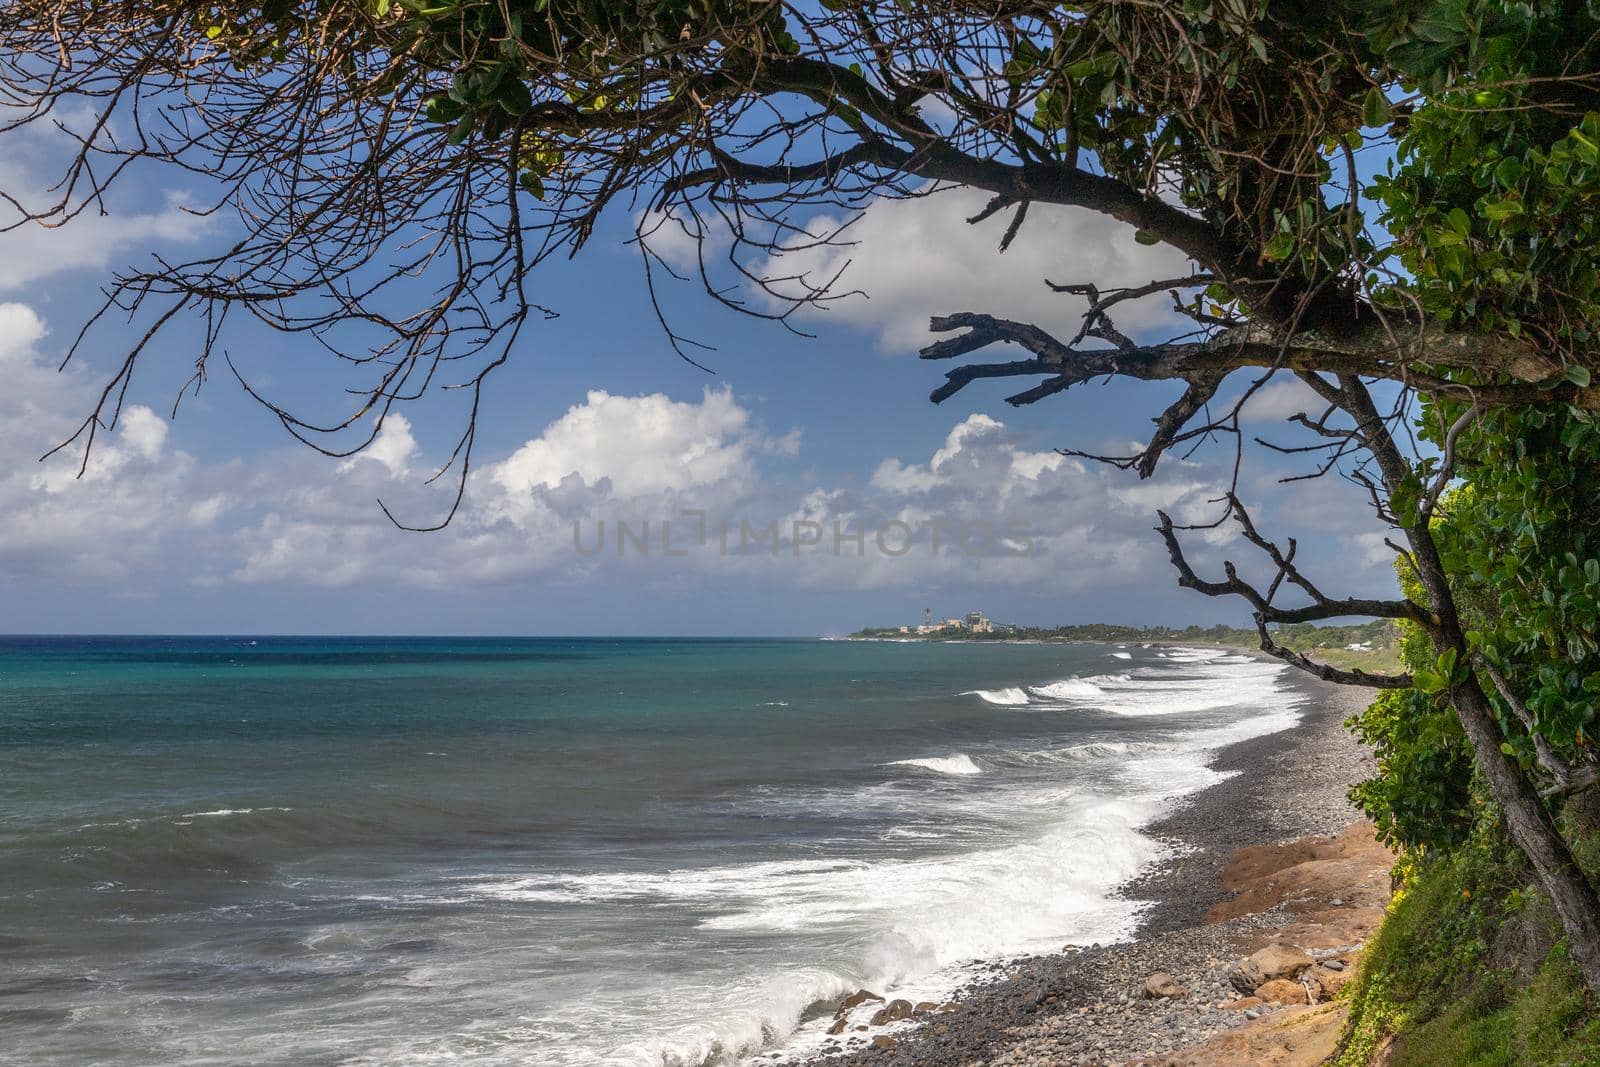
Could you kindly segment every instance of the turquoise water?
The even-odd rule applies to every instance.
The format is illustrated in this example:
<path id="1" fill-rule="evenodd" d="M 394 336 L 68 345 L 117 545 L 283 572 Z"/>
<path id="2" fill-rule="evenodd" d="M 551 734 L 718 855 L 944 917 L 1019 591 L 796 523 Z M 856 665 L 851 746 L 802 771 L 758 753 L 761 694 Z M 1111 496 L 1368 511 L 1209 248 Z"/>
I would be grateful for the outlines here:
<path id="1" fill-rule="evenodd" d="M 814 1041 L 816 1003 L 863 984 L 934 995 L 955 985 L 972 959 L 1125 934 L 1135 907 L 1109 893 L 1157 852 L 1138 828 L 1180 795 L 1209 783 L 1208 748 L 1294 721 L 1277 667 L 1219 653 L 1131 647 L 703 640 L 204 638 L 0 638 L 0 1061 L 23 1064 L 692 1064 L 726 1061 Z"/>

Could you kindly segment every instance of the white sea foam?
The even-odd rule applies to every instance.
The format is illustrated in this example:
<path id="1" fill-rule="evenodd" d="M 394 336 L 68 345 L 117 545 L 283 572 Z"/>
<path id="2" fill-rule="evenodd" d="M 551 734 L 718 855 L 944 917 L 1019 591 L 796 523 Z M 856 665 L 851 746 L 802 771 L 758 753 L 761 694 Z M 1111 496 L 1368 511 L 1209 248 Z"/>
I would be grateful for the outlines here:
<path id="1" fill-rule="evenodd" d="M 1242 659 L 1248 661 L 1250 657 L 1240 657 L 1226 649 L 1198 647 L 1172 647 L 1158 653 L 1164 658 L 1184 663 L 1206 663 L 1233 656 L 1235 660 Z"/>
<path id="2" fill-rule="evenodd" d="M 961 695 L 976 695 L 988 703 L 1003 706 L 1015 706 L 1026 705 L 1029 701 L 1028 695 L 1021 687 L 1010 687 L 997 690 L 974 690 L 968 691 Z"/>
<path id="3" fill-rule="evenodd" d="M 1034 697 L 1048 701 L 1075 700 L 1096 700 L 1104 695 L 1106 686 L 1123 685 L 1131 681 L 1130 675 L 1126 674 L 1088 676 L 1084 678 L 1074 678 L 1029 688 Z"/>
<path id="4" fill-rule="evenodd" d="M 374 1049 L 365 1064 L 443 1062 L 465 1058 L 505 1065 L 543 1057 L 563 1067 L 672 1067 L 735 1062 L 784 1041 L 793 1056 L 819 1050 L 829 1018 L 801 1024 L 808 1006 L 864 986 L 889 996 L 939 1000 L 973 977 L 972 961 L 1128 936 L 1140 905 L 1112 893 L 1160 855 L 1162 846 L 1140 830 L 1178 798 L 1227 777 L 1208 767 L 1210 749 L 1294 725 L 1296 697 L 1277 686 L 1282 667 L 1208 650 L 1162 650 L 1163 665 L 1039 685 L 972 692 L 993 705 L 1054 710 L 1084 708 L 1119 716 L 1195 715 L 1195 719 L 1139 724 L 1139 739 L 1109 737 L 1056 747 L 999 749 L 895 761 L 894 768 L 981 777 L 954 793 L 912 775 L 797 797 L 771 793 L 768 814 L 905 813 L 902 822 L 882 834 L 883 848 L 671 870 L 577 871 L 521 877 L 463 877 L 444 894 L 455 902 L 496 901 L 586 909 L 619 904 L 636 916 L 658 907 L 693 916 L 701 930 L 754 942 L 789 939 L 826 947 L 826 963 L 775 963 L 769 967 L 662 982 L 648 975 L 614 988 L 589 988 L 534 1025 L 498 1026 L 483 1034 L 459 1034 L 426 1048 Z M 963 823 L 982 833 L 980 848 L 916 856 L 917 839 L 950 834 Z"/>
<path id="5" fill-rule="evenodd" d="M 982 774 L 982 770 L 967 754 L 956 753 L 946 757 L 934 757 L 898 760 L 890 762 L 887 766 L 901 766 L 914 767 L 943 774 L 962 776 Z"/>
<path id="6" fill-rule="evenodd" d="M 884 841 L 902 840 L 937 840 L 946 838 L 951 835 L 943 831 L 923 828 L 897 826 L 889 829 L 879 836 Z"/>
<path id="7" fill-rule="evenodd" d="M 1103 691 L 1098 685 L 1087 679 L 1069 679 L 1034 687 L 1029 690 L 1034 696 L 1046 700 L 1091 700 L 1102 695 Z"/>
<path id="8" fill-rule="evenodd" d="M 987 757 L 993 762 L 999 764 L 1028 765 L 1067 764 L 1099 760 L 1119 760 L 1162 751 L 1170 746 L 1161 743 L 1104 741 L 1086 743 L 1046 750 L 1006 750 Z"/>
<path id="9" fill-rule="evenodd" d="M 1138 904 L 1112 898 L 1109 889 L 1131 877 L 1158 854 L 1159 846 L 1136 829 L 1159 809 L 1159 798 L 1099 798 L 1056 791 L 1046 807 L 1072 818 L 1050 824 L 1036 837 L 958 855 L 842 861 L 807 859 L 729 865 L 657 875 L 612 873 L 568 878 L 560 885 L 534 879 L 473 885 L 471 891 L 494 899 L 541 902 L 563 894 L 576 901 L 626 900 L 636 907 L 663 905 L 711 910 L 700 928 L 756 938 L 800 934 L 813 938 L 833 932 L 841 948 L 830 965 L 795 967 L 718 984 L 699 981 L 659 992 L 632 990 L 625 1002 L 610 991 L 590 991 L 583 1000 L 584 1025 L 574 1021 L 573 1033 L 606 1033 L 597 1017 L 615 1013 L 614 1033 L 638 1033 L 641 1019 L 654 1020 L 649 1037 L 624 1038 L 610 1047 L 569 1048 L 555 1062 L 574 1065 L 684 1065 L 732 1061 L 770 1046 L 775 1036 L 794 1034 L 808 1005 L 864 986 L 913 999 L 939 999 L 964 982 L 970 962 L 1016 952 L 1054 950 L 1064 941 L 1116 940 L 1133 930 Z M 796 1035 L 795 1051 L 815 1047 L 821 1028 L 809 1026 Z"/>
<path id="10" fill-rule="evenodd" d="M 262 808 L 220 809 L 208 811 L 185 813 L 180 818 L 222 817 L 238 815 L 246 815 L 261 812 L 287 812 L 293 809 L 286 807 L 260 807 Z"/>
<path id="11" fill-rule="evenodd" d="M 1144 716 L 1186 714 L 1227 709 L 1245 709 L 1281 700 L 1279 681 L 1286 666 L 1261 662 L 1250 658 L 1213 655 L 1203 658 L 1181 658 L 1181 665 L 1139 668 L 1127 674 L 1105 675 L 1069 679 L 1030 688 L 1036 698 L 1123 716 Z"/>

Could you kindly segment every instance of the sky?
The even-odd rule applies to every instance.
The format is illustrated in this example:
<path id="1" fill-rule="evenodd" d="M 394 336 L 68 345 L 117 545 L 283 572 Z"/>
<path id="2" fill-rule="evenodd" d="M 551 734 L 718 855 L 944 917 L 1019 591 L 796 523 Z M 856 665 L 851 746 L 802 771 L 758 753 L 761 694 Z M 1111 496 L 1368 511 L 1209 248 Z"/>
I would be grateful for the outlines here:
<path id="1" fill-rule="evenodd" d="M 871 205 L 851 229 L 854 245 L 793 254 L 786 264 L 824 275 L 839 269 L 858 295 L 796 320 L 811 338 L 727 311 L 687 291 L 669 298 L 679 329 L 716 346 L 700 370 L 674 356 L 650 307 L 627 212 L 611 216 L 579 257 L 539 267 L 532 294 L 560 317 L 532 324 L 487 391 L 476 460 L 461 512 L 443 532 L 396 530 L 376 503 L 417 524 L 435 520 L 448 504 L 446 490 L 426 484 L 460 433 L 460 403 L 441 395 L 400 411 L 366 453 L 341 461 L 300 446 L 224 372 L 171 411 L 197 356 L 196 323 L 182 323 L 141 361 L 120 425 L 96 447 L 81 478 L 78 451 L 40 458 L 75 431 L 136 334 L 135 324 L 106 322 L 65 368 L 60 361 L 118 266 L 207 247 L 228 224 L 183 212 L 197 192 L 170 172 L 138 171 L 98 213 L 57 229 L 0 233 L 0 631 L 15 633 L 199 633 L 828 635 L 979 610 L 1006 623 L 1241 624 L 1244 607 L 1180 590 L 1154 526 L 1158 506 L 1185 522 L 1211 517 L 1229 472 L 1232 446 L 1166 460 L 1151 480 L 1056 451 L 1126 452 L 1137 446 L 1177 387 L 1121 381 L 1087 385 L 1027 408 L 1002 403 L 1027 381 L 978 382 L 937 407 L 926 398 L 946 367 L 916 360 L 931 314 L 980 310 L 1072 333 L 1083 304 L 1048 290 L 1043 279 L 1138 283 L 1185 270 L 1175 252 L 1138 245 L 1121 225 L 1083 210 L 1035 208 L 1013 247 L 997 252 L 1006 218 L 966 225 L 982 198 L 966 190 Z M 1332 594 L 1373 595 L 1394 589 L 1386 536 L 1355 488 L 1332 479 L 1279 484 L 1308 463 L 1252 446 L 1240 487 L 1264 532 L 1299 538 L 1306 567 Z M 286 405 L 326 406 L 341 399 L 304 340 L 241 329 L 224 341 L 254 386 Z M 0 188 L 41 197 L 52 180 L 46 135 L 19 131 L 0 154 Z M 1290 440 L 1283 419 L 1316 406 L 1298 383 L 1273 381 L 1250 401 L 1248 431 Z M 1225 527 L 1191 537 L 1196 564 L 1256 563 Z M 1153 340 L 1182 329 L 1157 298 L 1118 322 L 1125 331 Z"/>

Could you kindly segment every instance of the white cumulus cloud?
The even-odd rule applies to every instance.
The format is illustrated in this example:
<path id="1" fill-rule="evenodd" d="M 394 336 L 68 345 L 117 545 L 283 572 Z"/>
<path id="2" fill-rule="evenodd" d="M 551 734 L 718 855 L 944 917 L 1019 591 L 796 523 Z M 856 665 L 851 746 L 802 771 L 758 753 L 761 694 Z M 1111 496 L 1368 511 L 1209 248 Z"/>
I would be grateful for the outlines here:
<path id="1" fill-rule="evenodd" d="M 751 430 L 749 412 L 734 400 L 730 388 L 706 389 L 700 403 L 675 401 L 663 394 L 620 396 L 596 390 L 490 471 L 493 479 L 507 494 L 525 494 L 538 487 L 556 489 L 572 474 L 590 488 L 608 479 L 614 492 L 625 497 L 653 491 L 678 490 L 752 475 L 752 455 L 762 446 L 765 437 Z"/>
<path id="2" fill-rule="evenodd" d="M 0 290 L 15 290 L 40 279 L 65 271 L 121 265 L 130 254 L 148 251 L 159 246 L 192 242 L 212 230 L 211 218 L 185 210 L 186 194 L 178 189 L 149 193 L 160 186 L 138 180 L 155 171 L 129 170 L 106 196 L 85 205 L 80 197 L 71 206 L 82 209 L 64 223 L 57 219 L 49 227 L 28 223 L 0 232 Z M 64 107 L 51 116 L 74 133 L 43 123 L 7 133 L 9 152 L 0 157 L 0 187 L 31 211 L 44 211 L 60 198 L 59 182 L 71 155 L 79 149 L 76 137 L 90 135 L 96 119 L 89 109 Z M 8 204 L 0 208 L 0 222 L 8 225 L 18 220 L 15 208 Z M 100 135 L 115 136 L 109 129 Z"/>
<path id="3" fill-rule="evenodd" d="M 410 421 L 402 414 L 392 412 L 385 417 L 376 436 L 366 448 L 340 463 L 342 471 L 350 471 L 363 462 L 374 462 L 385 468 L 391 476 L 398 477 L 409 471 L 409 462 L 418 450 Z"/>
<path id="4" fill-rule="evenodd" d="M 987 195 L 972 189 L 951 189 L 912 199 L 874 201 L 830 246 L 795 240 L 798 249 L 770 257 L 761 270 L 768 277 L 803 276 L 808 284 L 821 285 L 838 276 L 832 291 L 861 293 L 828 302 L 821 313 L 874 334 L 884 351 L 915 351 L 937 338 L 928 331 L 930 316 L 962 311 L 978 311 L 1037 324 L 1069 338 L 1077 329 L 1085 304 L 1081 298 L 1050 292 L 1045 279 L 1061 284 L 1091 282 L 1103 288 L 1187 275 L 1184 257 L 1167 246 L 1140 246 L 1128 226 L 1089 210 L 1034 204 L 1013 244 L 1003 255 L 997 248 L 1011 216 L 1008 210 L 976 226 L 966 222 L 987 204 Z M 1165 294 L 1122 305 L 1116 324 L 1128 334 L 1169 327 L 1176 322 Z M 838 229 L 843 217 L 822 217 L 807 228 L 818 235 Z M 794 284 L 778 287 L 790 295 L 802 291 Z"/>

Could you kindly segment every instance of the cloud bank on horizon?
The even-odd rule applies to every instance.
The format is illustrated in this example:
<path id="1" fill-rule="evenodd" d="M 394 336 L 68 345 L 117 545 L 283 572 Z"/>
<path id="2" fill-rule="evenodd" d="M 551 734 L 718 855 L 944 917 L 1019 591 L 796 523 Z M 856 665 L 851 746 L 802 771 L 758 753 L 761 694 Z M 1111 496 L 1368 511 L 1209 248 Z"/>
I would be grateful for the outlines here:
<path id="1" fill-rule="evenodd" d="M 1152 486 L 1060 454 L 1022 448 L 1000 420 L 978 413 L 962 418 L 926 458 L 883 457 L 863 483 L 852 486 L 792 472 L 805 447 L 800 430 L 772 433 L 726 385 L 705 388 L 696 400 L 675 400 L 661 393 L 622 397 L 596 389 L 514 451 L 483 463 L 470 479 L 465 505 L 449 528 L 433 536 L 395 530 L 373 502 L 379 496 L 402 516 L 440 505 L 422 483 L 436 459 L 422 455 L 405 415 L 392 415 L 370 449 L 339 463 L 287 446 L 269 458 L 203 457 L 177 446 L 167 420 L 143 404 L 127 407 L 116 431 L 96 447 L 81 479 L 73 450 L 32 462 L 73 430 L 94 382 L 74 368 L 56 373 L 43 320 L 26 304 L 0 304 L 0 368 L 13 385 L 0 398 L 0 449 L 8 473 L 0 483 L 0 571 L 72 585 L 106 580 L 213 584 L 275 582 L 342 587 L 395 582 L 425 587 L 519 580 L 681 579 L 686 572 L 767 582 L 862 588 L 910 587 L 955 569 L 983 581 L 1068 592 L 1136 580 L 1158 561 L 1148 530 L 1153 505 L 1200 517 L 1211 494 L 1211 472 L 1177 463 Z M 663 523 L 679 529 L 677 543 L 662 544 Z M 1013 545 L 990 544 L 1010 530 Z M 632 535 L 618 548 L 619 523 Z"/>

